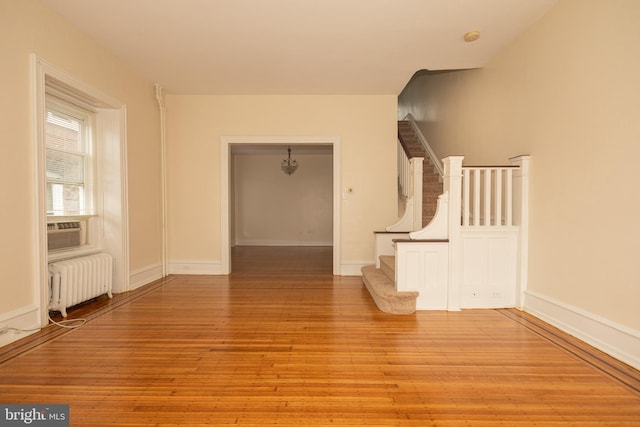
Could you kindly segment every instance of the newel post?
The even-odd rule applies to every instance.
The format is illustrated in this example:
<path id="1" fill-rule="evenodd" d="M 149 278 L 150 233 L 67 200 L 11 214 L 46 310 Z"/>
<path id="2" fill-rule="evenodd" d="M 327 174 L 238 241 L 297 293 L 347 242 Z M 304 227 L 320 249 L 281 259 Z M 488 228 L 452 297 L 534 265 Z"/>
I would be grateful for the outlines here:
<path id="1" fill-rule="evenodd" d="M 511 163 L 519 168 L 513 172 L 513 217 L 514 225 L 519 226 L 519 236 L 517 270 L 516 307 L 523 308 L 525 300 L 525 292 L 527 288 L 528 274 L 528 247 L 529 225 L 529 180 L 530 156 L 526 155 L 522 155 L 510 159 Z"/>
<path id="2" fill-rule="evenodd" d="M 410 160 L 411 179 L 412 183 L 411 185 L 413 201 L 413 211 L 412 213 L 413 223 L 411 231 L 420 230 L 423 226 L 422 222 L 423 200 L 423 162 L 424 158 L 420 157 L 415 157 Z"/>
<path id="3" fill-rule="evenodd" d="M 461 289 L 462 279 L 462 251 L 460 234 L 461 230 L 462 186 L 462 166 L 463 156 L 449 156 L 443 160 L 444 170 L 443 181 L 443 190 L 448 193 L 449 202 L 448 223 L 449 257 L 449 278 L 448 289 L 447 310 L 452 311 L 460 310 Z"/>

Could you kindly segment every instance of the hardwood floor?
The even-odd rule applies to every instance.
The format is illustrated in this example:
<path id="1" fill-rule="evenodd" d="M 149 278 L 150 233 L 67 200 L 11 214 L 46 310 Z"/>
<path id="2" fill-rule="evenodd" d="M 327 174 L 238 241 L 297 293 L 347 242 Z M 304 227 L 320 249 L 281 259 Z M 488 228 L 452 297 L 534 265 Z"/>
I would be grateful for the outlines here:
<path id="1" fill-rule="evenodd" d="M 285 247 L 263 246 L 236 246 L 231 248 L 232 272 L 237 274 L 242 273 L 275 274 L 283 273 L 290 274 L 333 274 L 332 261 L 333 248 L 325 246 L 311 247 Z"/>
<path id="2" fill-rule="evenodd" d="M 278 261 L 287 268 L 264 273 L 239 267 L 231 276 L 173 276 L 112 300 L 95 300 L 93 314 L 86 305 L 70 312 L 75 317 L 80 309 L 89 321 L 81 329 L 61 331 L 56 327 L 27 338 L 36 344 L 17 343 L 0 349 L 0 403 L 70 403 L 71 426 L 227 425 L 287 425 L 512 426 L 640 426 L 640 377 L 637 372 L 518 310 L 471 310 L 459 312 L 431 311 L 402 316 L 379 313 L 358 277 L 334 277 L 329 273 L 305 273 L 293 254 L 289 261 Z"/>

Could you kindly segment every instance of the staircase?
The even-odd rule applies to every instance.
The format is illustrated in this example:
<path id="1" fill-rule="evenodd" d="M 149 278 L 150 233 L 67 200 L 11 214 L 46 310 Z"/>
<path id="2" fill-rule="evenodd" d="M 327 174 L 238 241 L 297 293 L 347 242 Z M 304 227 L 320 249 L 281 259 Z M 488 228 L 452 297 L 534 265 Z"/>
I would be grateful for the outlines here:
<path id="1" fill-rule="evenodd" d="M 396 283 L 395 264 L 395 255 L 380 255 L 377 261 L 379 268 L 373 265 L 362 267 L 362 274 L 363 282 L 380 310 L 387 313 L 398 314 L 408 314 L 416 311 L 416 301 L 420 293 L 416 291 L 399 291 Z M 398 141 L 408 159 L 422 158 L 422 213 L 421 224 L 417 224 L 418 229 L 428 224 L 433 218 L 436 212 L 438 198 L 442 193 L 442 178 L 415 131 L 411 122 L 407 120 L 398 121 Z M 409 233 L 393 233 L 387 235 L 387 241 L 400 238 L 407 238 Z"/>
<path id="2" fill-rule="evenodd" d="M 395 255 L 380 255 L 377 260 L 379 268 L 373 265 L 362 267 L 363 282 L 380 310 L 384 312 L 395 314 L 408 314 L 416 311 L 416 301 L 419 295 L 418 291 L 398 291 L 396 282 L 395 265 Z M 422 158 L 422 221 L 418 229 L 430 223 L 436 212 L 438 198 L 442 193 L 442 178 L 436 168 L 415 131 L 409 120 L 398 121 L 398 141 L 408 159 Z M 395 233 L 387 236 L 387 240 L 408 237 L 407 233 Z"/>
<path id="3" fill-rule="evenodd" d="M 526 288 L 528 225 L 528 184 L 529 156 L 520 156 L 510 159 L 511 165 L 474 167 L 462 165 L 463 156 L 449 156 L 436 166 L 431 160 L 435 155 L 411 121 L 398 121 L 399 158 L 405 158 L 399 165 L 400 198 L 413 207 L 411 212 L 407 206 L 401 220 L 384 231 L 376 232 L 376 265 L 362 267 L 362 280 L 379 309 L 384 312 L 396 314 L 408 314 L 418 310 L 459 310 L 463 308 L 501 308 L 521 306 Z M 400 178 L 400 173 L 408 170 L 407 161 L 410 166 L 410 179 Z M 418 182 L 422 172 L 422 189 L 412 183 Z"/>

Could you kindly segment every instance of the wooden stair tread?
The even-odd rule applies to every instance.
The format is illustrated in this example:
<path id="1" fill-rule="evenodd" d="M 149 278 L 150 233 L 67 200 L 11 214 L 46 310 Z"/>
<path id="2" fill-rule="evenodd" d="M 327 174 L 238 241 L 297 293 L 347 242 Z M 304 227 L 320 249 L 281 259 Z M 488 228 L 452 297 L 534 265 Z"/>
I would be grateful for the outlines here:
<path id="1" fill-rule="evenodd" d="M 409 158 L 418 157 L 426 157 L 426 152 L 423 147 L 421 143 L 417 137 L 411 125 L 408 121 L 398 121 L 398 138 L 405 149 Z"/>

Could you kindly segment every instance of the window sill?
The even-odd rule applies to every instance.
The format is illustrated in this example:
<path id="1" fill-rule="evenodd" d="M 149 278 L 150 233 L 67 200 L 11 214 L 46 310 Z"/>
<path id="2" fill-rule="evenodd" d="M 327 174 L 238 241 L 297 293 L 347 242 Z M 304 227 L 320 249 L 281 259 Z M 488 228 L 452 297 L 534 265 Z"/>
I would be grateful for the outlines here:
<path id="1" fill-rule="evenodd" d="M 95 214 L 55 214 L 47 213 L 47 220 L 50 221 L 67 220 L 92 218 L 98 216 Z"/>
<path id="2" fill-rule="evenodd" d="M 90 246 L 75 249 L 67 250 L 48 251 L 48 263 L 84 256 L 95 254 L 102 252 L 101 248 Z"/>

